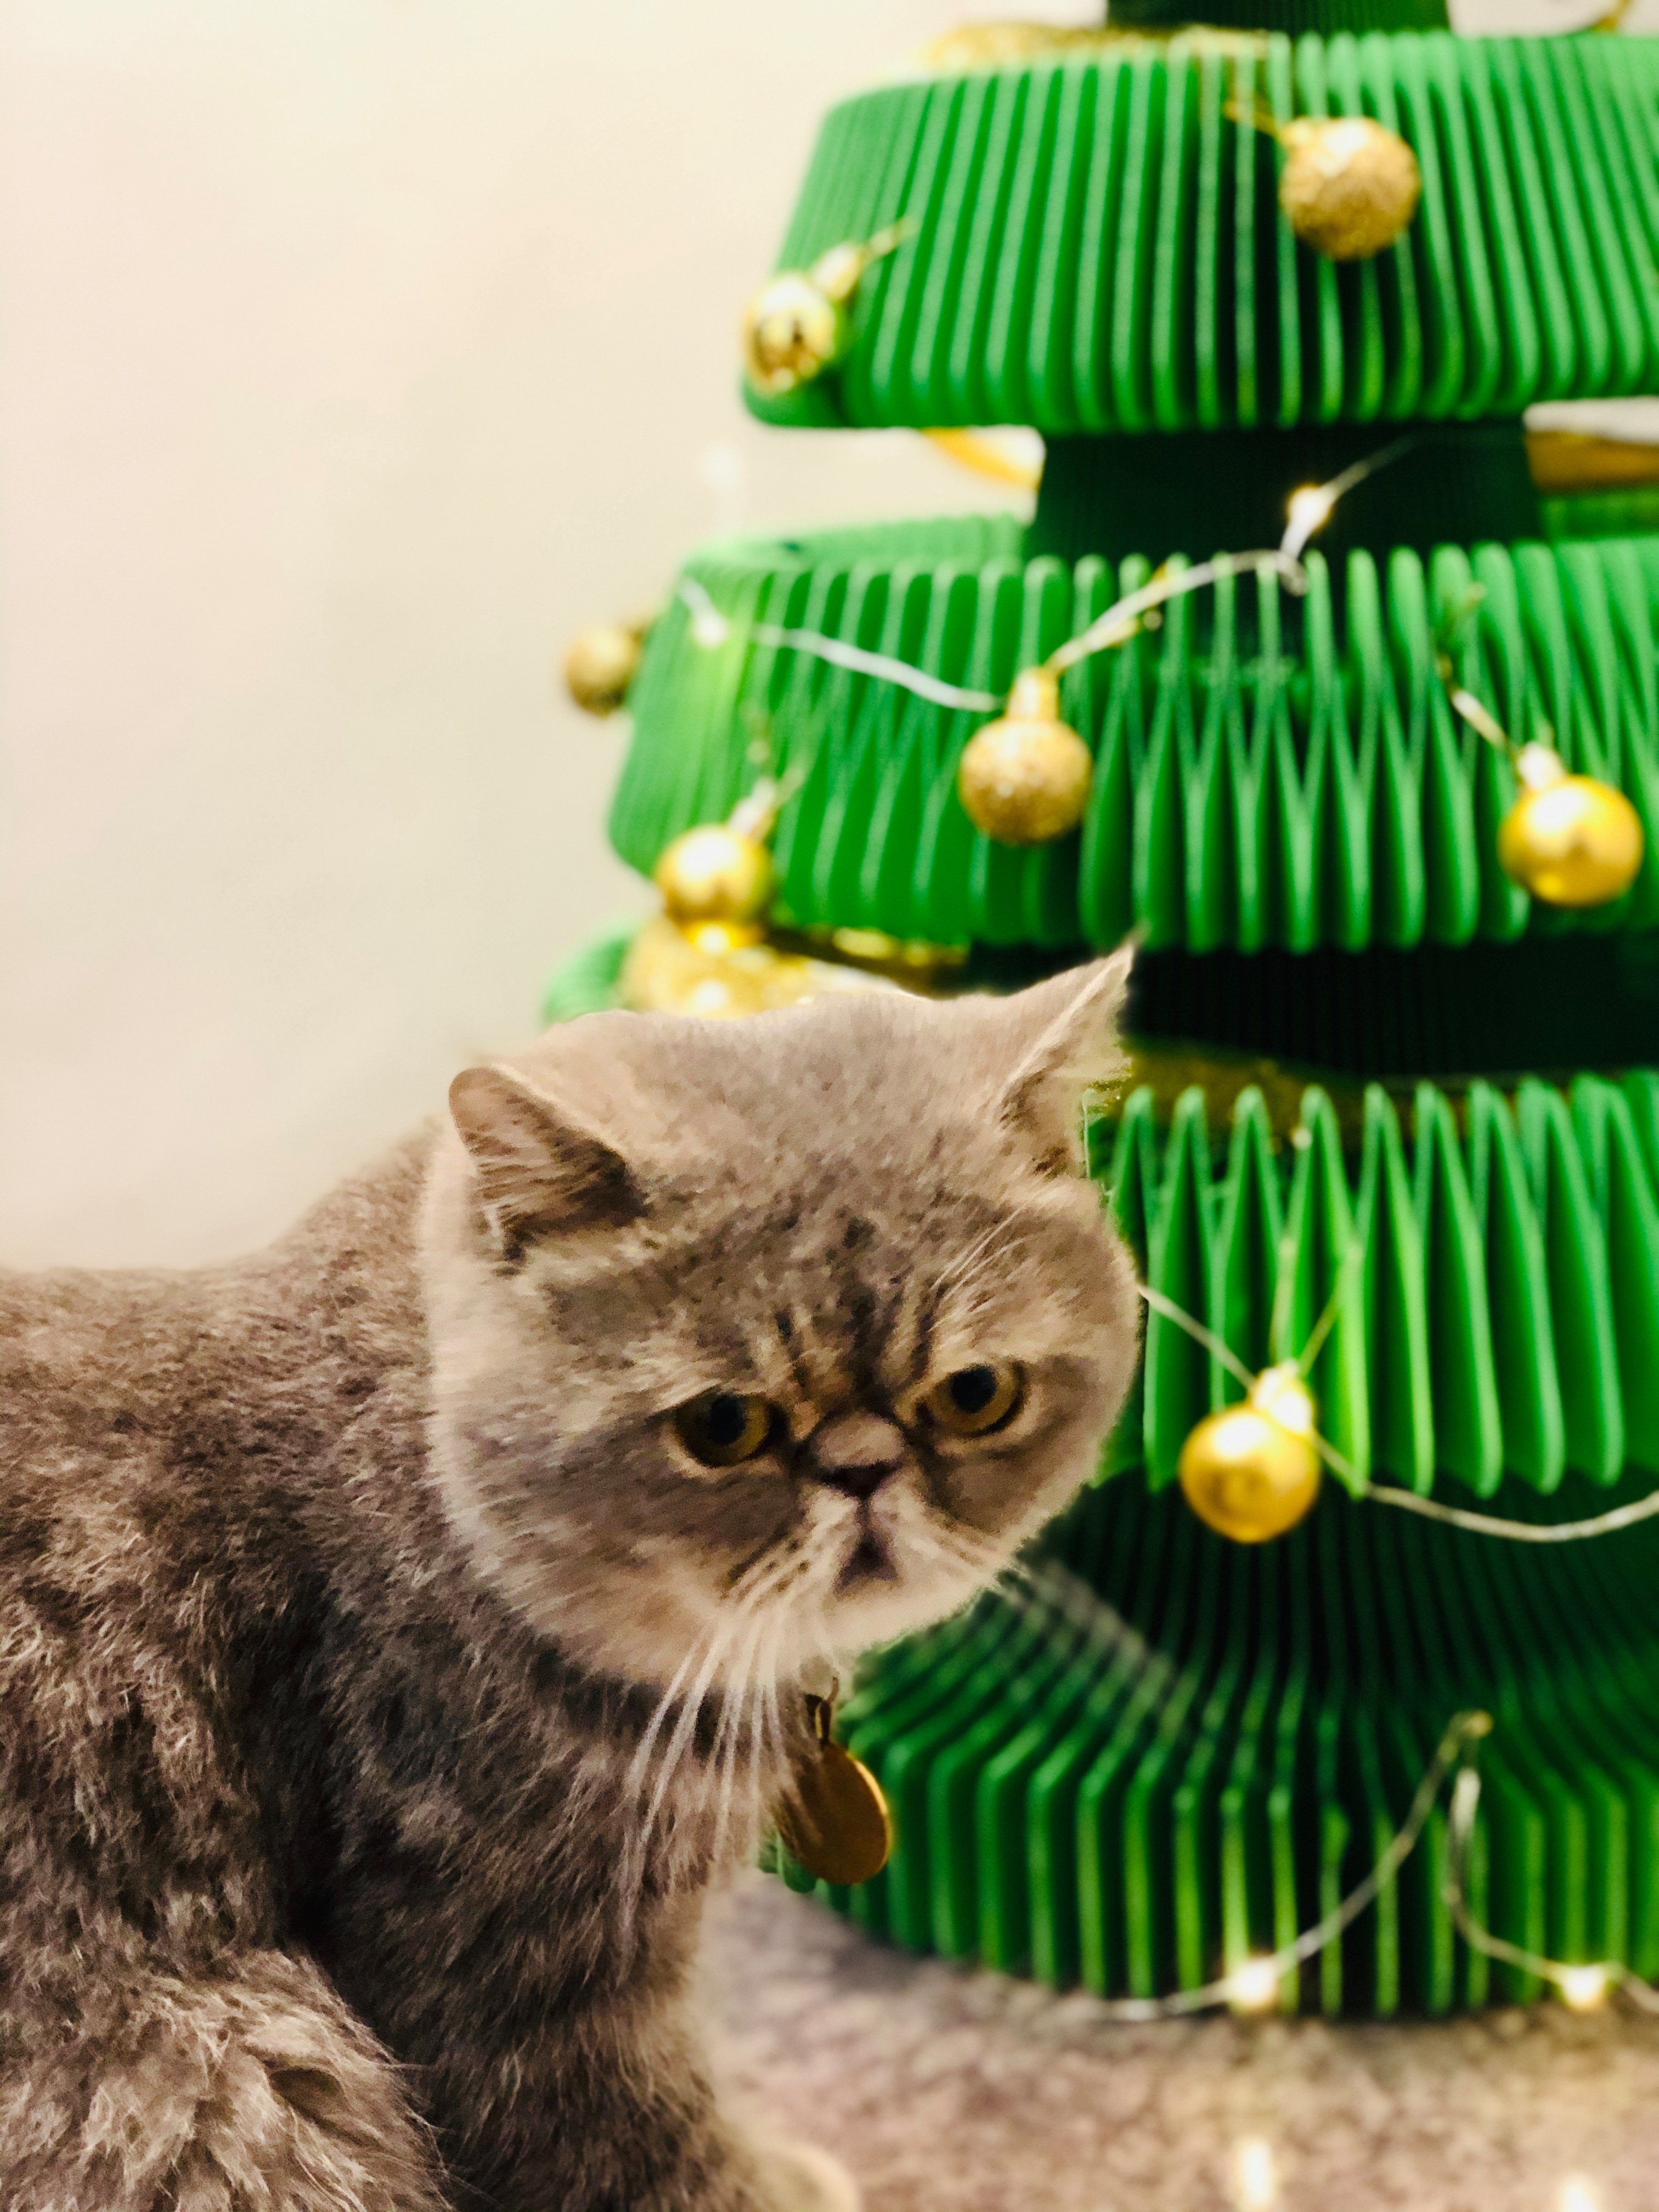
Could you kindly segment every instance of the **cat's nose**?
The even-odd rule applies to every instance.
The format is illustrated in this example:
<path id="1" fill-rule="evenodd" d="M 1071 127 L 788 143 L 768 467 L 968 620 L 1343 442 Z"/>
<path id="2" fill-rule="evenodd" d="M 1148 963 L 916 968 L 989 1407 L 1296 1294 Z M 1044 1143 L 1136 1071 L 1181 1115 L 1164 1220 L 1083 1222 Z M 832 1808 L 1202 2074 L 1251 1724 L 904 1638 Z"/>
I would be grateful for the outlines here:
<path id="1" fill-rule="evenodd" d="M 903 1432 L 895 1423 L 873 1413 L 860 1412 L 836 1417 L 820 1425 L 808 1438 L 804 1456 L 807 1471 L 819 1480 L 861 1501 L 868 1498 L 907 1462 L 909 1449 Z"/>

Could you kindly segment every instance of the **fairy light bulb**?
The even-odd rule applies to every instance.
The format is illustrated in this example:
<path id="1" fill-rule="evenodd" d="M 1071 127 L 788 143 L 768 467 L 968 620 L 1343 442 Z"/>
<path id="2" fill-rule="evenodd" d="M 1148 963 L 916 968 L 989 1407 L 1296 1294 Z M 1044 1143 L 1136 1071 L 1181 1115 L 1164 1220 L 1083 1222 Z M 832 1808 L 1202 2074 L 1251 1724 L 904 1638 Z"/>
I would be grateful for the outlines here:
<path id="1" fill-rule="evenodd" d="M 1605 1964 L 1593 1963 L 1560 1968 L 1554 1977 L 1562 2002 L 1575 2011 L 1586 2012 L 1596 2009 L 1606 1998 L 1611 1977 Z"/>
<path id="2" fill-rule="evenodd" d="M 1640 817 L 1625 794 L 1597 779 L 1571 774 L 1553 746 L 1534 743 L 1522 747 L 1513 759 L 1521 793 L 1498 829 L 1498 855 L 1505 873 L 1533 896 L 1550 904 L 1573 909 L 1607 904 L 1627 892 L 1641 869 L 1645 843 Z"/>
<path id="3" fill-rule="evenodd" d="M 1271 2143 L 1262 2136 L 1243 2138 L 1236 2146 L 1231 2161 L 1231 2193 L 1236 2212 L 1275 2212 L 1280 2202 L 1278 2166 Z"/>
<path id="4" fill-rule="evenodd" d="M 1179 1481 L 1190 1507 L 1208 1527 L 1237 1542 L 1267 1541 L 1295 1526 L 1310 1510 L 1318 1494 L 1322 1468 L 1314 1441 L 1314 1403 L 1295 1362 L 1285 1362 L 1257 1376 L 1244 1401 L 1201 1419 L 1186 1438 L 1176 1466 Z"/>
<path id="5" fill-rule="evenodd" d="M 1280 550 L 1287 559 L 1297 559 L 1312 537 L 1328 521 L 1337 505 L 1338 492 L 1331 483 L 1303 486 L 1291 493 L 1287 504 L 1287 526 L 1280 543 Z"/>
<path id="6" fill-rule="evenodd" d="M 1224 1984 L 1229 2003 L 1237 2011 L 1255 2013 L 1270 2010 L 1277 2002 L 1281 1970 L 1271 1956 L 1249 1959 L 1228 1973 Z"/>

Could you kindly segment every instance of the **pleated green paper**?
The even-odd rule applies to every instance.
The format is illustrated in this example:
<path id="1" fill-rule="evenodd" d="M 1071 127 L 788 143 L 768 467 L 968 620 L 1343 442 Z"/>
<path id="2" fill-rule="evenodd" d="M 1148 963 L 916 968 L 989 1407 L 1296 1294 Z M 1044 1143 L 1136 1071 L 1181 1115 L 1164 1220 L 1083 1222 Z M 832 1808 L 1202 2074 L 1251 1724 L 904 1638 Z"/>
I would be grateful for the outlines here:
<path id="1" fill-rule="evenodd" d="M 1640 1071 L 1617 1082 L 1583 1076 L 1567 1093 L 1528 1079 L 1507 1095 L 1479 1081 L 1455 1097 L 1429 1084 L 1418 1085 L 1404 1121 L 1382 1087 L 1367 1091 L 1359 1145 L 1346 1151 L 1328 1097 L 1310 1085 L 1289 1153 L 1275 1149 L 1260 1092 L 1245 1091 L 1225 1131 L 1211 1129 L 1201 1090 L 1184 1094 L 1166 1133 L 1156 1127 L 1150 1091 L 1138 1091 L 1115 1123 L 1096 1127 L 1092 1158 L 1147 1283 L 1209 1327 L 1251 1370 L 1297 1352 L 1334 1293 L 1338 1316 L 1311 1378 L 1323 1431 L 1363 1480 L 1375 1476 L 1425 1492 L 1451 1480 L 1484 1498 L 1509 1480 L 1548 1496 L 1570 1471 L 1605 1487 L 1632 1463 L 1659 1471 L 1659 1076 Z M 1183 1440 L 1202 1416 L 1243 1395 L 1224 1368 L 1167 1317 L 1148 1314 L 1141 1382 L 1106 1453 L 1106 1469 L 1138 1467 L 1154 1492 L 1172 1483 Z"/>
<path id="2" fill-rule="evenodd" d="M 1044 1542 L 1031 1595 L 988 1596 L 955 1621 L 875 1657 L 841 1716 L 843 1737 L 879 1777 L 893 1809 L 897 1845 L 882 1876 L 828 1899 L 874 1932 L 911 1948 L 1114 1996 L 1153 1996 L 1192 1988 L 1296 1938 L 1370 1873 L 1394 1837 L 1448 1720 L 1470 1707 L 1492 1712 L 1470 1888 L 1475 1914 L 1510 1942 L 1563 1961 L 1620 1960 L 1644 1976 L 1659 1975 L 1659 1723 L 1655 1712 L 1659 1531 L 1650 1522 L 1609 1543 L 1546 1549 L 1498 1546 L 1334 1493 L 1287 1539 L 1259 1549 L 1228 1544 L 1198 1524 L 1180 1498 L 1121 1481 L 1089 1492 Z M 1340 1940 L 1280 1985 L 1282 2009 L 1433 2013 L 1543 1994 L 1534 1977 L 1468 1950 L 1445 1905 L 1446 1827 L 1437 1809 L 1413 1856 Z M 1599 1492 L 1574 1480 L 1546 1504 L 1523 1486 L 1505 1488 L 1494 1506 L 1524 1519 L 1565 1518 L 1645 1491 L 1646 1477 Z"/>
<path id="3" fill-rule="evenodd" d="M 787 399 L 749 401 L 768 420 L 802 425 L 1034 424 L 1048 431 L 1122 431 L 1513 415 L 1536 400 L 1650 392 L 1659 379 L 1659 41 L 1638 38 L 1461 39 L 1434 31 L 1247 38 L 1198 31 L 1079 58 L 896 84 L 843 102 L 827 117 L 780 255 L 788 267 L 907 216 L 915 234 L 860 286 L 851 353 L 840 367 Z M 1423 202 L 1403 239 L 1374 260 L 1339 266 L 1298 246 L 1278 206 L 1276 143 L 1226 110 L 1261 101 L 1275 116 L 1370 114 L 1408 139 L 1423 170 Z"/>
<path id="4" fill-rule="evenodd" d="M 630 701 L 635 730 L 611 820 L 617 850 L 643 870 L 683 829 L 723 817 L 752 781 L 755 733 L 769 731 L 777 769 L 799 781 L 774 840 L 787 909 L 801 924 L 877 928 L 902 937 L 1001 945 L 1111 945 L 1137 926 L 1151 947 L 1314 950 L 1516 940 L 1528 933 L 1653 927 L 1659 918 L 1659 538 L 1350 554 L 1340 575 L 1310 554 L 1311 592 L 1298 601 L 1272 578 L 1234 580 L 1166 607 L 1161 629 L 1084 662 L 1065 678 L 1061 708 L 1096 755 L 1093 794 L 1079 831 L 1036 849 L 998 846 L 974 830 L 955 795 L 956 763 L 986 711 L 941 708 L 890 683 L 750 635 L 755 623 L 810 631 L 899 658 L 949 682 L 994 694 L 1146 576 L 1147 563 L 1023 558 L 1018 526 L 1000 518 L 877 527 L 788 540 L 731 540 L 700 553 L 686 572 L 732 623 L 725 644 L 699 645 L 684 602 L 677 599 L 653 629 Z M 1508 763 L 1451 713 L 1433 658 L 1437 627 L 1479 584 L 1486 596 L 1459 650 L 1460 677 L 1522 738 L 1548 726 L 1569 763 L 1626 791 L 1648 830 L 1648 855 L 1633 890 L 1613 906 L 1578 916 L 1534 906 L 1498 866 L 1494 830 L 1515 789 Z"/>
<path id="5" fill-rule="evenodd" d="M 829 1901 L 894 1942 L 1113 1996 L 1189 1989 L 1294 1938 L 1368 1874 L 1395 1832 L 1447 1721 L 1473 1706 L 1494 1715 L 1473 1869 L 1475 1911 L 1506 1939 L 1558 1960 L 1614 1960 L 1659 1977 L 1659 1523 L 1582 1545 L 1535 1551 L 1422 1523 L 1328 1485 L 1309 1523 L 1261 1549 L 1227 1544 L 1196 1522 L 1170 1480 L 1187 1429 L 1237 1391 L 1228 1374 L 1166 1319 L 1150 1314 L 1142 1372 L 1093 1486 L 1040 1543 L 1030 1592 L 988 1595 L 960 1619 L 876 1656 L 842 1713 L 842 1734 L 879 1776 L 896 1814 L 896 1850 L 884 1875 Z M 1367 1092 L 1360 1144 L 1345 1153 L 1324 1092 L 1306 1091 L 1298 1141 L 1276 1147 L 1259 1092 L 1243 1093 L 1225 1130 L 1211 1127 L 1196 1089 L 1160 1128 L 1145 1090 L 1090 1129 L 1090 1158 L 1146 1279 L 1203 1320 L 1251 1367 L 1300 1344 L 1357 1249 L 1340 1315 L 1312 1376 L 1325 1429 L 1362 1474 L 1528 1520 L 1578 1519 L 1647 1492 L 1659 1474 L 1659 1072 L 1609 1081 L 1417 1091 L 1403 1120 L 1380 1087 Z M 1466 1949 L 1444 1905 L 1445 1823 L 1437 1812 L 1415 1856 L 1340 1942 L 1280 1987 L 1283 2008 L 1435 2012 L 1540 1994 L 1532 1977 Z M 611 1002 L 618 940 L 611 936 L 561 972 L 549 1005 L 566 1015 Z M 1283 1346 L 1268 1340 L 1282 1267 L 1290 1279 Z"/>

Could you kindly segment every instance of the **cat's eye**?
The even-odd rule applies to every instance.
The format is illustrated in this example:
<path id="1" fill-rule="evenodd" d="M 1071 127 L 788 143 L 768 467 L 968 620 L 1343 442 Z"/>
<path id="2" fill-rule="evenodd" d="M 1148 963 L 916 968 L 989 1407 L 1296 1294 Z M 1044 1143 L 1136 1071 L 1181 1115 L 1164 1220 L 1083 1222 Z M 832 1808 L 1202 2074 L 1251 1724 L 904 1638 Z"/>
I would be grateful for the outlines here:
<path id="1" fill-rule="evenodd" d="M 732 1468 L 756 1456 L 765 1445 L 773 1431 L 775 1410 L 768 1399 L 723 1390 L 702 1395 L 678 1409 L 673 1417 L 676 1431 L 683 1445 L 701 1464 L 715 1468 Z"/>
<path id="2" fill-rule="evenodd" d="M 967 1366 L 948 1374 L 927 1394 L 922 1404 L 935 1425 L 951 1434 L 967 1437 L 985 1435 L 1006 1424 L 1018 1411 L 1024 1399 L 1024 1383 L 1022 1370 L 1013 1364 L 983 1364 Z"/>

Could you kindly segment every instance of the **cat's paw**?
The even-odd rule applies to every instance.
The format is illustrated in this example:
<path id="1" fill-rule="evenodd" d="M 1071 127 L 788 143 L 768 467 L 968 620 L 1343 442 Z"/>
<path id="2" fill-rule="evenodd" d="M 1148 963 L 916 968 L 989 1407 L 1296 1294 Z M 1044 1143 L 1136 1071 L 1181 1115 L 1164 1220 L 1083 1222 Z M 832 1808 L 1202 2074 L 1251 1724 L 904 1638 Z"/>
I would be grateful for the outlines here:
<path id="1" fill-rule="evenodd" d="M 833 2154 L 816 2145 L 798 2140 L 770 2138 L 755 2145 L 773 2212 L 862 2212 L 863 2195 L 853 2175 Z"/>

